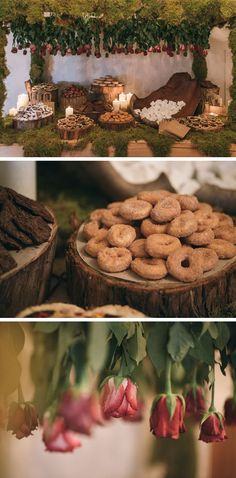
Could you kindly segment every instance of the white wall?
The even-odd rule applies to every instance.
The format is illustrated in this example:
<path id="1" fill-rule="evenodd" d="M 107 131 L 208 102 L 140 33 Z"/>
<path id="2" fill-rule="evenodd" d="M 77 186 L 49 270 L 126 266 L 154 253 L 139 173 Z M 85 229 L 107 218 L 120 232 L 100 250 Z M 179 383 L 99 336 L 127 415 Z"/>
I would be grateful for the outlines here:
<path id="1" fill-rule="evenodd" d="M 98 59 L 93 56 L 89 58 L 82 56 L 61 57 L 60 55 L 50 57 L 48 63 L 48 74 L 52 76 L 53 82 L 64 81 L 79 82 L 85 86 L 89 86 L 93 79 L 106 74 L 117 75 L 126 85 L 126 92 L 131 91 L 135 93 L 139 96 L 145 96 L 159 87 L 165 84 L 172 74 L 176 72 L 187 71 L 191 74 L 191 65 L 192 63 L 190 54 L 186 59 L 183 55 L 172 58 L 168 57 L 166 53 L 160 54 L 150 54 L 146 57 L 133 55 L 112 55 L 108 59 L 104 58 Z M 221 93 L 224 99 L 228 100 L 229 96 L 228 89 L 232 80 L 232 62 L 231 53 L 228 46 L 228 28 L 221 29 L 215 28 L 210 37 L 211 49 L 207 59 L 209 71 L 208 78 L 221 87 Z M 11 37 L 9 37 L 9 43 L 7 49 L 7 61 L 10 74 L 7 78 L 6 83 L 8 93 L 5 105 L 5 112 L 8 112 L 9 108 L 16 104 L 17 96 L 24 91 L 24 82 L 29 76 L 30 55 L 23 56 L 22 52 L 13 55 L 10 51 L 12 46 Z"/>

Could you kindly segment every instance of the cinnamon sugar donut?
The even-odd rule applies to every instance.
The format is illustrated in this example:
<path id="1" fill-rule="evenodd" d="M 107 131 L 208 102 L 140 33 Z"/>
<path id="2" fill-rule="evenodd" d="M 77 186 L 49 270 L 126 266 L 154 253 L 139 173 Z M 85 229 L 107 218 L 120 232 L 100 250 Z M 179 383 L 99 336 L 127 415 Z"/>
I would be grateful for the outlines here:
<path id="1" fill-rule="evenodd" d="M 101 209 L 97 209 L 92 212 L 91 212 L 89 217 L 91 221 L 97 220 L 95 221 L 100 221 L 103 215 L 103 213 L 107 210 L 104 208 L 99 208 Z"/>
<path id="2" fill-rule="evenodd" d="M 120 206 L 124 203 L 121 201 L 116 201 L 111 203 L 110 202 L 107 206 L 107 209 L 115 209 L 120 208 Z"/>
<path id="3" fill-rule="evenodd" d="M 145 248 L 146 239 L 137 239 L 130 245 L 129 249 L 131 252 L 133 257 L 136 258 L 143 258 L 148 257 L 148 255 Z"/>
<path id="4" fill-rule="evenodd" d="M 134 227 L 128 225 L 116 224 L 118 225 L 113 225 L 109 230 L 107 235 L 107 239 L 110 244 L 115 247 L 129 247 L 135 239 L 136 237 L 136 232 Z"/>
<path id="5" fill-rule="evenodd" d="M 176 218 L 170 223 L 167 229 L 167 233 L 170 235 L 180 238 L 182 237 L 186 237 L 190 235 L 196 231 L 198 227 L 198 224 L 196 219 L 194 215 L 191 211 L 187 211 L 185 210 Z"/>
<path id="6" fill-rule="evenodd" d="M 109 246 L 109 244 L 107 238 L 107 230 L 100 230 L 96 236 L 90 239 L 84 248 L 87 254 L 93 257 L 97 257 L 98 253 L 103 249 Z"/>
<path id="7" fill-rule="evenodd" d="M 186 242 L 191 245 L 198 246 L 202 246 L 210 244 L 214 239 L 215 236 L 213 230 L 209 228 L 204 226 L 200 226 L 200 228 L 195 232 L 186 238 Z"/>
<path id="8" fill-rule="evenodd" d="M 203 275 L 202 257 L 196 257 L 192 251 L 187 250 L 187 248 L 181 247 L 169 255 L 166 263 L 168 272 L 175 278 L 183 282 L 193 282 Z"/>
<path id="9" fill-rule="evenodd" d="M 127 220 L 133 221 L 134 220 L 140 220 L 144 219 L 149 216 L 150 212 L 151 212 L 152 206 L 149 202 L 140 200 L 138 199 L 131 199 L 129 200 L 124 202 L 121 206 L 119 210 L 119 214 Z"/>
<path id="10" fill-rule="evenodd" d="M 199 204 L 198 200 L 196 196 L 184 195 L 177 195 L 176 199 L 179 201 L 181 208 L 181 210 L 188 210 L 193 212 L 197 210 L 199 205 Z"/>
<path id="11" fill-rule="evenodd" d="M 219 260 L 218 256 L 214 250 L 213 249 L 205 248 L 199 248 L 194 250 L 193 249 L 193 254 L 197 259 L 200 258 L 203 270 L 203 272 L 207 272 L 213 269 L 217 264 Z"/>
<path id="12" fill-rule="evenodd" d="M 219 225 L 219 219 L 216 213 L 212 212 L 209 212 L 205 210 L 197 210 L 194 214 L 199 226 L 204 226 L 213 229 Z"/>
<path id="13" fill-rule="evenodd" d="M 181 208 L 179 203 L 175 198 L 171 197 L 166 197 L 158 202 L 154 207 L 152 210 L 150 215 L 153 220 L 159 223 L 164 223 L 169 222 L 174 219 L 181 214 Z"/>
<path id="14" fill-rule="evenodd" d="M 151 257 L 158 258 L 167 258 L 170 254 L 181 246 L 181 243 L 178 238 L 165 234 L 154 234 L 149 236 L 146 240 L 145 248 L 147 252 Z"/>
<path id="15" fill-rule="evenodd" d="M 208 213 L 213 212 L 213 209 L 211 205 L 207 203 L 201 202 L 199 202 L 198 205 L 198 210 L 201 211 L 210 212 Z"/>
<path id="16" fill-rule="evenodd" d="M 165 262 L 163 259 L 151 258 L 137 258 L 132 261 L 131 266 L 131 270 L 141 277 L 146 279 L 153 280 L 159 280 L 163 278 L 167 275 L 167 270 Z"/>
<path id="17" fill-rule="evenodd" d="M 105 210 L 102 215 L 101 220 L 102 224 L 103 224 L 109 228 L 117 224 L 128 224 L 131 222 L 126 220 L 125 219 L 116 213 L 119 211 L 115 211 L 111 209 L 109 210 Z"/>
<path id="18" fill-rule="evenodd" d="M 219 221 L 218 224 L 219 227 L 224 226 L 234 226 L 234 224 L 233 220 L 229 215 L 222 213 L 217 212 L 215 213 L 218 218 Z"/>
<path id="19" fill-rule="evenodd" d="M 209 248 L 214 250 L 217 254 L 220 259 L 229 259 L 235 256 L 236 254 L 236 246 L 231 243 L 222 239 L 214 239 L 208 247 Z"/>
<path id="20" fill-rule="evenodd" d="M 153 205 L 154 205 L 159 201 L 165 198 L 166 197 L 171 196 L 172 193 L 168 191 L 164 190 L 160 190 L 156 191 L 142 191 L 137 194 L 138 199 L 146 201 Z"/>
<path id="21" fill-rule="evenodd" d="M 83 236 L 84 236 L 86 240 L 88 240 L 97 235 L 99 231 L 103 229 L 105 230 L 105 228 L 101 228 L 99 221 L 93 220 L 94 221 L 90 221 L 84 224 L 83 231 Z"/>
<path id="22" fill-rule="evenodd" d="M 236 227 L 232 226 L 221 226 L 214 229 L 214 232 L 215 238 L 220 239 L 222 239 L 232 243 L 232 244 L 236 244 Z"/>
<path id="23" fill-rule="evenodd" d="M 143 220 L 140 227 L 142 235 L 145 237 L 147 237 L 153 234 L 162 234 L 167 232 L 168 223 L 166 224 L 158 224 L 153 221 L 149 218 Z"/>
<path id="24" fill-rule="evenodd" d="M 101 270 L 107 272 L 112 273 L 116 273 L 124 271 L 128 269 L 132 261 L 132 257 L 131 252 L 127 249 L 122 247 L 120 248 L 113 247 L 109 248 L 106 247 L 99 252 L 97 258 L 98 265 Z"/>

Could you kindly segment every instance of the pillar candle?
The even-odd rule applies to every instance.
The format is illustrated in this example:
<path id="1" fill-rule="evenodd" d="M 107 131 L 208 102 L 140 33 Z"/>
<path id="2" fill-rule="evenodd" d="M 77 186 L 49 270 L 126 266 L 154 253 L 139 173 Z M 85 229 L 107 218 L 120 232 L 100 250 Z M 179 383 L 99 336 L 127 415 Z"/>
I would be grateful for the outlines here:
<path id="1" fill-rule="evenodd" d="M 29 99 L 27 94 L 20 94 L 19 96 L 18 94 L 17 105 L 17 110 L 22 107 L 26 107 L 28 104 L 29 103 Z"/>
<path id="2" fill-rule="evenodd" d="M 116 98 L 113 102 L 113 110 L 116 112 L 118 112 L 120 108 L 120 101 L 117 99 Z"/>
<path id="3" fill-rule="evenodd" d="M 69 115 L 73 115 L 73 108 L 69 106 L 65 109 L 65 113 L 66 117 L 71 116 Z"/>

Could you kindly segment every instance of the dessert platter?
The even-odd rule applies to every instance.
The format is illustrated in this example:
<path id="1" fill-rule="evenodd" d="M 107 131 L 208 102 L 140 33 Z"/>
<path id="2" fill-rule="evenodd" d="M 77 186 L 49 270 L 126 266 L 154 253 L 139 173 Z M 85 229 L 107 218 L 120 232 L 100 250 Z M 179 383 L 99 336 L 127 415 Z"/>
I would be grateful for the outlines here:
<path id="1" fill-rule="evenodd" d="M 55 253 L 57 230 L 57 225 L 53 214 L 44 205 L 23 196 L 10 189 L 6 188 L 0 187 L 0 298 L 0 316 L 5 317 L 15 316 L 16 312 L 30 305 L 41 303 L 47 294 L 50 276 Z"/>
<path id="2" fill-rule="evenodd" d="M 74 140 L 78 140 L 82 135 L 91 130 L 95 123 L 92 119 L 87 116 L 79 114 L 74 114 L 65 118 L 59 119 L 57 123 L 57 129 L 61 139 L 67 141 Z"/>
<path id="3" fill-rule="evenodd" d="M 194 196 L 182 195 L 163 190 L 138 192 L 137 196 L 123 201 L 109 204 L 106 209 L 95 209 L 70 239 L 66 256 L 68 285 L 68 291 L 73 302 L 87 308 L 94 307 L 107 303 L 126 304 L 149 316 L 177 317 L 206 316 L 213 314 L 222 306 L 235 300 L 236 241 L 236 230 L 233 220 L 229 215 L 213 210 L 210 204 L 202 203 Z"/>
<path id="4" fill-rule="evenodd" d="M 126 129 L 130 127 L 134 124 L 134 118 L 127 112 L 120 111 L 118 112 L 107 112 L 101 115 L 99 119 L 99 123 L 102 128 L 116 130 L 122 130 Z"/>

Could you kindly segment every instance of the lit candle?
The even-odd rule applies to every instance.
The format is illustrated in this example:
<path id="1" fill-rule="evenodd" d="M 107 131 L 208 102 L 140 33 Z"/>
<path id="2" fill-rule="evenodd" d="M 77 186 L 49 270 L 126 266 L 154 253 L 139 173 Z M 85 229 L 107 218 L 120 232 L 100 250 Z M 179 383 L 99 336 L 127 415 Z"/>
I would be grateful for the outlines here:
<path id="1" fill-rule="evenodd" d="M 19 96 L 18 94 L 17 105 L 17 110 L 18 110 L 22 107 L 26 107 L 28 105 L 29 101 L 28 95 L 26 94 L 20 94 Z"/>
<path id="2" fill-rule="evenodd" d="M 73 108 L 69 106 L 65 109 L 65 113 L 66 117 L 71 116 L 69 115 L 73 115 Z"/>
<path id="3" fill-rule="evenodd" d="M 128 103 L 126 99 L 118 101 L 120 102 L 120 109 L 124 111 L 127 111 L 128 105 Z"/>
<path id="4" fill-rule="evenodd" d="M 120 101 L 117 99 L 116 98 L 113 102 L 113 110 L 116 112 L 118 112 L 120 108 Z"/>
<path id="5" fill-rule="evenodd" d="M 130 102 L 133 95 L 132 93 L 128 93 L 126 96 L 127 102 L 128 102 L 128 106 L 130 106 Z"/>
<path id="6" fill-rule="evenodd" d="M 9 115 L 12 116 L 16 116 L 17 112 L 17 109 L 13 107 L 13 109 L 12 107 L 9 111 Z"/>
<path id="7" fill-rule="evenodd" d="M 121 101 L 125 101 L 126 99 L 126 94 L 122 93 L 119 95 L 119 100 Z"/>

